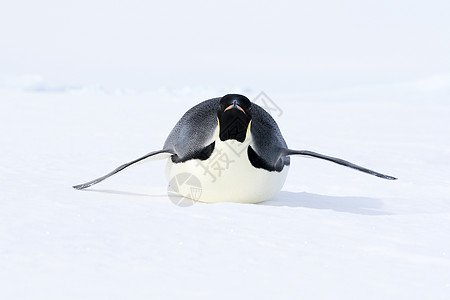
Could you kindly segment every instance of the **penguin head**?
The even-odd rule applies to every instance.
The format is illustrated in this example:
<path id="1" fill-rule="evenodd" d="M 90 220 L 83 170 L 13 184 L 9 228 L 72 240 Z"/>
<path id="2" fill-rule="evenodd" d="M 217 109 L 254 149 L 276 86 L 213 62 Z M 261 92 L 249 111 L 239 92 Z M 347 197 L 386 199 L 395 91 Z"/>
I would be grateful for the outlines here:
<path id="1" fill-rule="evenodd" d="M 245 96 L 237 94 L 227 94 L 221 98 L 217 114 L 219 125 L 219 136 L 221 141 L 230 140 L 235 140 L 242 142 L 245 140 L 247 132 L 251 119 L 251 101 Z"/>

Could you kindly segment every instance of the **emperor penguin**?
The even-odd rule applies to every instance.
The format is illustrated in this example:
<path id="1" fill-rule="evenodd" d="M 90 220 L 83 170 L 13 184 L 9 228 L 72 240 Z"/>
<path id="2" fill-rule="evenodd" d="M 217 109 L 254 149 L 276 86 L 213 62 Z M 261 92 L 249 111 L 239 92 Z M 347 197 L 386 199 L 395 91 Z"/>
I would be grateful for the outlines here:
<path id="1" fill-rule="evenodd" d="M 290 155 L 297 155 L 327 160 L 341 165 L 385 179 L 394 180 L 398 178 L 379 173 L 344 160 L 310 151 L 289 149 L 275 120 L 263 108 L 252 102 L 245 96 L 237 94 L 228 94 L 222 97 L 206 100 L 189 109 L 180 119 L 170 133 L 165 142 L 162 150 L 153 151 L 139 158 L 120 166 L 104 176 L 86 183 L 74 186 L 75 189 L 83 189 L 98 183 L 128 167 L 144 160 L 167 159 L 166 176 L 169 182 L 169 189 L 176 192 L 181 196 L 202 202 L 225 202 L 258 203 L 272 198 L 282 187 L 286 179 L 290 165 Z M 180 189 L 173 185 L 178 185 L 181 181 L 192 181 L 197 190 L 194 194 L 192 189 Z"/>

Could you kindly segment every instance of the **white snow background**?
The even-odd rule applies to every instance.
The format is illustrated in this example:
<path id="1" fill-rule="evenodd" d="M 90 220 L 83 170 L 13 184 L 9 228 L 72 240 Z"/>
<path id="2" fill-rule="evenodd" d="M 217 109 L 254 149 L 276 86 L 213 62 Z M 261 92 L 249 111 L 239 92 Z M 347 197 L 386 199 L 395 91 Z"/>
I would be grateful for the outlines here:
<path id="1" fill-rule="evenodd" d="M 450 299 L 450 28 L 449 1 L 321 1 L 309 2 L 277 1 L 175 2 L 105 1 L 46 1 L 1 2 L 0 9 L 0 299 L 188 299 L 192 298 L 245 299 Z M 283 111 L 276 119 L 290 148 L 310 150 L 339 157 L 400 179 L 391 182 L 316 159 L 293 157 L 285 188 L 271 201 L 255 205 L 230 203 L 206 204 L 178 207 L 168 199 L 164 175 L 165 161 L 149 162 L 124 171 L 85 191 L 76 191 L 70 186 L 99 177 L 122 164 L 160 147 L 181 114 L 200 101 L 236 91 L 254 99 L 263 90 Z"/>

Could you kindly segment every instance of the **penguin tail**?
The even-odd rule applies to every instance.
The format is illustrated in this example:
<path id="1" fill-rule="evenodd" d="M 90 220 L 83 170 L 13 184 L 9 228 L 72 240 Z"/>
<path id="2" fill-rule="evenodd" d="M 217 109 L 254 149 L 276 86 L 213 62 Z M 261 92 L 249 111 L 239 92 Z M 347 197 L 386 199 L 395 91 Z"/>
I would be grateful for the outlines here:
<path id="1" fill-rule="evenodd" d="M 338 158 L 332 157 L 314 152 L 306 150 L 297 150 L 285 149 L 283 154 L 287 156 L 292 155 L 299 155 L 307 157 L 311 157 L 323 159 L 344 166 L 375 176 L 385 179 L 390 180 L 397 180 L 397 178 L 395 177 L 383 174 L 366 168 L 352 163 L 348 161 Z"/>
<path id="2" fill-rule="evenodd" d="M 149 153 L 141 157 L 130 162 L 124 164 L 118 167 L 109 173 L 103 176 L 88 182 L 74 186 L 72 187 L 78 190 L 84 189 L 98 183 L 123 170 L 131 166 L 148 159 L 155 160 L 167 158 L 175 154 L 173 151 L 169 150 L 158 150 Z"/>

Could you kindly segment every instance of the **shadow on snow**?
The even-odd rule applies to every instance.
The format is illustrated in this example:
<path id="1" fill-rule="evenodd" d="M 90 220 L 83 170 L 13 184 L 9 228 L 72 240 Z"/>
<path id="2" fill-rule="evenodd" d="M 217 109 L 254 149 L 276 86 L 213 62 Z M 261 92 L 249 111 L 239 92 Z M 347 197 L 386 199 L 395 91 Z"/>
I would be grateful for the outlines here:
<path id="1" fill-rule="evenodd" d="M 326 209 L 336 211 L 364 215 L 392 215 L 392 213 L 382 210 L 382 202 L 380 199 L 364 197 L 346 196 L 331 196 L 315 194 L 303 192 L 295 192 L 281 191 L 272 199 L 261 203 L 258 205 L 275 206 L 300 207 L 318 209 Z"/>
<path id="2" fill-rule="evenodd" d="M 338 212 L 343 212 L 364 215 L 392 215 L 394 214 L 382 209 L 382 202 L 380 199 L 354 196 L 332 196 L 322 195 L 304 192 L 298 192 L 280 191 L 273 199 L 257 204 L 258 205 L 288 207 L 296 207 L 331 210 Z M 146 197 L 167 197 L 167 194 L 161 195 L 156 195 L 136 193 L 125 191 L 98 189 L 87 189 L 82 191 L 84 191 L 122 195 Z"/>

